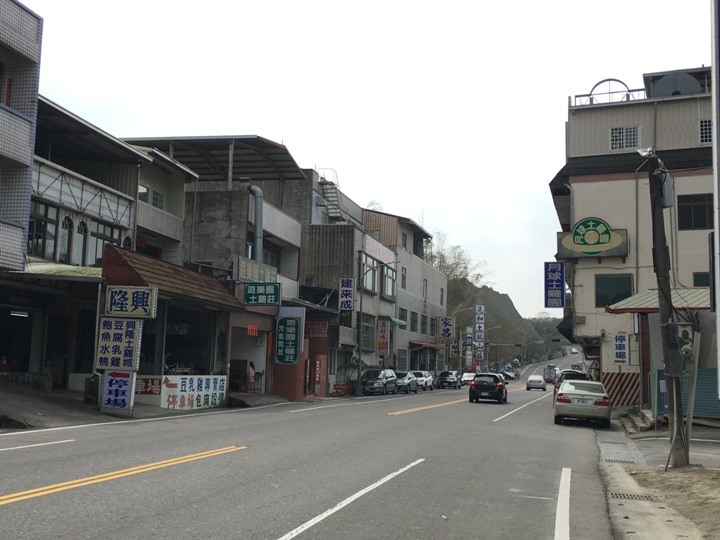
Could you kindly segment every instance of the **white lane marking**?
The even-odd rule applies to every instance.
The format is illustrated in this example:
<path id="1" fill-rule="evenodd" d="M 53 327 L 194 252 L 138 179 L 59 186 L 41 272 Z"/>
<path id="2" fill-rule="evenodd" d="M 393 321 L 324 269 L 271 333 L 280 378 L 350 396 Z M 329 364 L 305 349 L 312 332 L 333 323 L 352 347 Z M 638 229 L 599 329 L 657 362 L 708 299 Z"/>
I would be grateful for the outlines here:
<path id="1" fill-rule="evenodd" d="M 329 408 L 350 406 L 357 405 L 380 404 L 389 402 L 391 401 L 409 399 L 418 396 L 410 395 L 402 396 L 398 395 L 391 398 L 377 399 L 369 399 L 377 396 L 365 396 L 361 397 L 357 396 L 355 400 L 347 402 L 328 405 L 307 406 L 306 408 L 289 411 L 291 413 L 295 413 L 310 412 Z M 439 393 L 435 396 L 442 397 L 446 393 Z M 432 396 L 428 396 L 429 399 Z"/>
<path id="2" fill-rule="evenodd" d="M 365 488 L 341 502 L 334 507 L 322 513 L 281 537 L 277 540 L 289 540 L 295 537 L 356 500 L 365 494 L 371 491 L 420 463 L 425 459 L 419 459 L 410 464 L 394 472 L 371 485 Z"/>
<path id="3" fill-rule="evenodd" d="M 69 440 L 55 441 L 51 442 L 34 444 L 0 449 L 0 452 L 5 451 L 16 450 L 30 448 L 50 445 L 68 443 L 76 441 L 73 439 Z"/>
<path id="4" fill-rule="evenodd" d="M 563 468 L 561 474 L 560 483 L 558 492 L 556 513 L 555 522 L 555 531 L 554 540 L 569 540 L 570 536 L 569 531 L 569 516 L 571 472 L 571 468 Z"/>
<path id="5" fill-rule="evenodd" d="M 519 497 L 524 498 L 530 499 L 547 500 L 555 500 L 551 497 L 533 496 L 522 495 Z"/>
<path id="6" fill-rule="evenodd" d="M 546 394 L 539 398 L 525 404 L 493 420 L 493 422 L 496 422 L 503 419 L 520 410 L 528 406 L 548 397 L 548 396 L 552 394 Z"/>

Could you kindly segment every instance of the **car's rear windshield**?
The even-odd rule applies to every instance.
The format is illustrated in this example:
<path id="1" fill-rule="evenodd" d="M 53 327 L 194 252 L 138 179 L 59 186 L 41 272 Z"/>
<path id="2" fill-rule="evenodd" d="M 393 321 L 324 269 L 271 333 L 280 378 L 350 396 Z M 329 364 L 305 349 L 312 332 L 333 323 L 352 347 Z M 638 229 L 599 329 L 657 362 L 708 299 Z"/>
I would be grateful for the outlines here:
<path id="1" fill-rule="evenodd" d="M 396 372 L 396 377 L 399 378 L 403 378 L 409 374 L 406 372 Z"/>
<path id="2" fill-rule="evenodd" d="M 604 387 L 600 383 L 588 381 L 573 381 L 564 382 L 561 389 L 565 391 L 573 391 L 595 393 L 604 393 Z"/>
<path id="3" fill-rule="evenodd" d="M 484 376 L 476 376 L 475 378 L 475 382 L 495 383 L 496 382 L 496 378 L 492 376 L 488 376 L 482 375 Z"/>
<path id="4" fill-rule="evenodd" d="M 368 370 L 362 374 L 361 379 L 371 379 L 380 377 L 381 371 L 382 370 Z"/>
<path id="5" fill-rule="evenodd" d="M 448 376 L 452 375 L 452 372 L 448 371 L 442 371 L 439 376 Z"/>
<path id="6" fill-rule="evenodd" d="M 542 376 L 538 375 L 530 375 L 528 378 L 528 380 L 542 380 Z"/>
<path id="7" fill-rule="evenodd" d="M 417 377 L 424 377 L 424 374 L 422 372 L 418 371 L 414 371 L 413 374 Z"/>

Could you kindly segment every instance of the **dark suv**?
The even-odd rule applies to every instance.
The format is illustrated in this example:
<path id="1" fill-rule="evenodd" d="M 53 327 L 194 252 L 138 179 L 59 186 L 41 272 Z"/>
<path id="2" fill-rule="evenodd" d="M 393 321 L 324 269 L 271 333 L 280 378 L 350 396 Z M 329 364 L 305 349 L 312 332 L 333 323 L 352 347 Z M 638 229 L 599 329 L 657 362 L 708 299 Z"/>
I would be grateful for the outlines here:
<path id="1" fill-rule="evenodd" d="M 469 391 L 469 402 L 477 402 L 481 399 L 490 399 L 495 400 L 499 403 L 503 403 L 507 402 L 507 391 L 505 379 L 500 375 L 495 373 L 478 373 L 470 384 Z"/>
<path id="2" fill-rule="evenodd" d="M 397 377 L 392 369 L 370 369 L 361 374 L 362 394 L 386 394 L 391 392 L 397 395 Z"/>
<path id="3" fill-rule="evenodd" d="M 437 388 L 444 388 L 448 387 L 455 388 L 460 388 L 462 384 L 461 377 L 457 371 L 443 371 L 438 375 L 437 384 Z"/>

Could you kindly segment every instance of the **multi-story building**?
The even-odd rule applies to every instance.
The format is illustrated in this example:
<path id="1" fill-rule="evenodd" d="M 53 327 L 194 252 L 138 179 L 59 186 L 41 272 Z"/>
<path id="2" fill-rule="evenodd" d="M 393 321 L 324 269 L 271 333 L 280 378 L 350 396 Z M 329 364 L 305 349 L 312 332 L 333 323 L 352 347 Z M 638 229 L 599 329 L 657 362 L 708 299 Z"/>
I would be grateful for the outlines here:
<path id="1" fill-rule="evenodd" d="M 0 205 L 0 269 L 19 270 L 24 269 L 28 221 L 30 209 L 30 196 L 34 146 L 43 22 L 41 18 L 14 0 L 1 0 L 0 5 L 4 23 L 0 29 L 0 142 Z M 8 325 L 10 315 L 2 310 L 2 326 Z"/>
<path id="2" fill-rule="evenodd" d="M 399 321 L 394 339 L 393 364 L 398 370 L 426 370 L 434 372 L 445 368 L 447 344 L 439 340 L 439 318 L 446 316 L 447 286 L 447 276 L 425 260 L 425 246 L 432 236 L 419 225 L 410 219 L 378 211 L 365 209 L 364 214 L 364 227 L 369 234 L 394 251 L 397 257 L 396 314 Z"/>
<path id="3" fill-rule="evenodd" d="M 647 313 L 657 310 L 657 280 L 653 264 L 653 239 L 647 149 L 659 156 L 666 181 L 664 219 L 671 264 L 670 273 L 676 307 L 707 309 L 709 277 L 708 234 L 713 227 L 712 123 L 711 116 L 710 67 L 657 73 L 644 74 L 644 88 L 632 88 L 614 79 L 602 81 L 588 94 L 571 97 L 566 128 L 566 163 L 549 184 L 561 227 L 557 237 L 558 259 L 566 262 L 566 278 L 571 292 L 565 318 L 559 328 L 567 338 L 581 345 L 591 364 L 591 371 L 606 383 L 617 406 L 649 402 L 648 376 L 653 366 L 662 368 L 661 347 L 651 345 Z M 654 308 L 641 300 L 655 296 Z M 622 309 L 614 309 L 622 301 Z"/>

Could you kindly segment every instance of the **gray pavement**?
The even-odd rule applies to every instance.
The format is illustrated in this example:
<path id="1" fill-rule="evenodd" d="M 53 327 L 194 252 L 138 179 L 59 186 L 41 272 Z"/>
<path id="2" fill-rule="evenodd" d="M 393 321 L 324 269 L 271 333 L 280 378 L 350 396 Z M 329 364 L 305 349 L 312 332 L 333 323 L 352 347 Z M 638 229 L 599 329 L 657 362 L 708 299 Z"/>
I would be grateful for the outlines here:
<path id="1" fill-rule="evenodd" d="M 615 538 L 630 538 L 638 540 L 664 538 L 704 538 L 699 530 L 690 522 L 667 505 L 658 494 L 650 494 L 636 482 L 633 476 L 633 469 L 650 467 L 663 468 L 666 463 L 670 445 L 667 428 L 639 432 L 629 436 L 616 416 L 610 429 L 596 431 L 600 457 L 599 470 L 605 486 L 608 507 Z M 46 391 L 35 386 L 0 379 L 0 434 L 23 429 L 44 429 L 83 424 L 102 423 L 127 420 L 127 416 L 111 416 L 100 411 L 97 406 L 83 402 L 83 393 L 64 390 Z M 692 464 L 707 467 L 720 467 L 720 422 L 700 420 L 693 424 L 690 460 Z M 198 414 L 195 412 L 170 410 L 136 403 L 132 418 L 145 419 Z M 284 398 L 268 395 L 244 395 L 234 394 L 231 402 L 238 406 L 248 407 L 287 402 Z"/>

